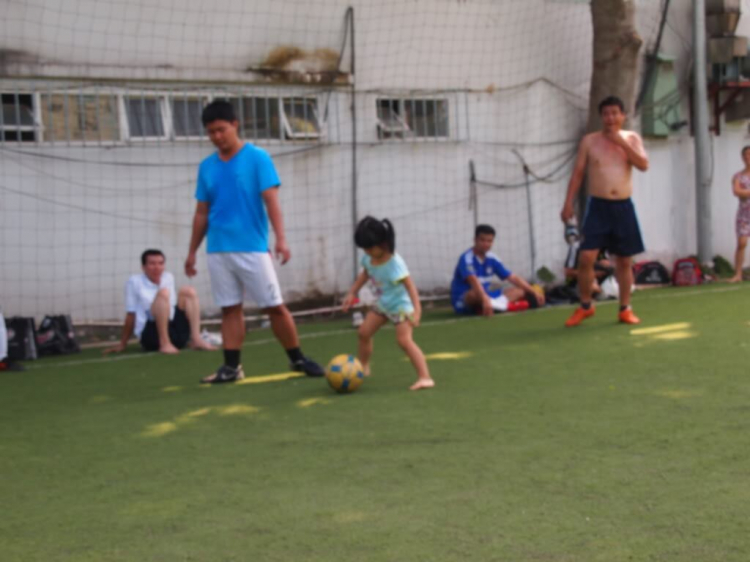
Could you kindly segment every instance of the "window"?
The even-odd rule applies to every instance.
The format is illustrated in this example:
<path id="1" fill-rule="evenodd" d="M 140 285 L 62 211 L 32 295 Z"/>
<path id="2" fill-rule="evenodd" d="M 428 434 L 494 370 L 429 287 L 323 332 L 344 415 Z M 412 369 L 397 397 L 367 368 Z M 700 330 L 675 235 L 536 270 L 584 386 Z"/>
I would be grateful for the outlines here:
<path id="1" fill-rule="evenodd" d="M 204 133 L 201 118 L 202 111 L 204 106 L 204 100 L 197 98 L 184 98 L 172 98 L 170 102 L 173 132 L 175 138 L 189 138 L 202 137 Z"/>
<path id="2" fill-rule="evenodd" d="M 116 96 L 104 95 L 50 93 L 41 95 L 40 103 L 44 128 L 44 141 L 115 141 L 120 139 L 120 134 L 117 111 L 117 100 Z"/>
<path id="3" fill-rule="evenodd" d="M 153 97 L 125 97 L 124 100 L 130 138 L 165 138 L 165 129 L 163 120 L 162 103 L 161 98 Z"/>
<path id="4" fill-rule="evenodd" d="M 377 103 L 378 135 L 379 139 L 394 138 L 404 138 L 410 131 L 409 127 L 406 123 L 402 116 L 401 100 L 387 99 L 379 99 Z"/>
<path id="5" fill-rule="evenodd" d="M 323 132 L 318 110 L 318 100 L 314 97 L 255 96 L 251 95 L 213 96 L 208 90 L 176 92 L 150 90 L 143 94 L 122 88 L 118 91 L 82 85 L 78 91 L 55 91 L 51 89 L 34 93 L 2 93 L 2 111 L 0 115 L 0 140 L 7 141 L 32 142 L 42 141 L 54 143 L 84 142 L 96 143 L 132 140 L 203 139 L 205 134 L 201 119 L 203 109 L 210 99 L 225 99 L 233 105 L 239 121 L 241 137 L 253 140 L 311 140 L 321 138 Z"/>
<path id="6" fill-rule="evenodd" d="M 448 137 L 448 105 L 447 100 L 426 100 L 410 100 L 406 102 L 407 108 L 407 122 L 414 133 L 418 137 Z"/>
<path id="7" fill-rule="evenodd" d="M 2 93 L 0 96 L 2 103 L 2 108 L 0 124 L 0 131 L 2 134 L 2 140 L 7 141 L 34 142 L 36 139 L 36 124 L 34 116 L 34 104 L 32 94 L 18 94 Z"/>
<path id="8" fill-rule="evenodd" d="M 317 111 L 317 100 L 308 98 L 285 98 L 283 101 L 283 120 L 286 137 L 290 139 L 316 139 L 320 137 L 320 126 Z"/>
<path id="9" fill-rule="evenodd" d="M 241 137 L 249 139 L 281 139 L 281 122 L 279 112 L 279 102 L 278 98 L 256 97 L 243 97 L 241 98 L 231 98 L 229 102 L 233 105 L 239 121 Z"/>
<path id="10" fill-rule="evenodd" d="M 378 99 L 377 104 L 378 137 L 382 139 L 415 137 L 420 138 L 445 138 L 449 136 L 448 117 L 448 101 L 443 99 Z"/>

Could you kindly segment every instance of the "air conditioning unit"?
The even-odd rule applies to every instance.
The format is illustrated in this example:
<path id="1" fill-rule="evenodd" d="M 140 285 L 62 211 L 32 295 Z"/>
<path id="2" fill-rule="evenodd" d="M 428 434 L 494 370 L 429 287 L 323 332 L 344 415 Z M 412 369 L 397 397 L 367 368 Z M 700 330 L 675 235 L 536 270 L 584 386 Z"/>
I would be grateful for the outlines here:
<path id="1" fill-rule="evenodd" d="M 713 64 L 727 64 L 737 57 L 745 57 L 748 53 L 748 38 L 743 36 L 730 36 L 726 37 L 712 37 L 708 39 L 708 54 L 709 62 Z"/>

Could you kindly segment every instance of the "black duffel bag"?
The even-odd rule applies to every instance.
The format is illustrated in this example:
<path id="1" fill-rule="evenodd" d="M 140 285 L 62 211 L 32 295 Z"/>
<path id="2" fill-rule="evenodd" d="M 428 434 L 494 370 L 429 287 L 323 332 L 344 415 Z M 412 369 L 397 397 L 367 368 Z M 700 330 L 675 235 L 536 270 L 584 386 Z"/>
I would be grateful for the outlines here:
<path id="1" fill-rule="evenodd" d="M 8 358 L 12 361 L 20 361 L 37 359 L 38 355 L 35 333 L 35 323 L 34 318 L 28 317 L 13 317 L 6 319 L 6 324 L 8 344 Z"/>
<path id="2" fill-rule="evenodd" d="M 69 315 L 57 315 L 53 316 L 45 316 L 42 321 L 36 333 L 36 345 L 40 356 L 71 354 L 80 352 L 80 347 L 76 341 L 71 318 Z"/>

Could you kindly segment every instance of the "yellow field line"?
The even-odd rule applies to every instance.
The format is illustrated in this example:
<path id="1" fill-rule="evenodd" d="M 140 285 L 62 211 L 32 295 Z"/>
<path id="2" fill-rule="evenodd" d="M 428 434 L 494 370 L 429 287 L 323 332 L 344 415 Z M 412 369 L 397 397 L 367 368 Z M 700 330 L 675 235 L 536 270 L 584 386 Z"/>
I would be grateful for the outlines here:
<path id="1" fill-rule="evenodd" d="M 686 322 L 682 322 L 651 327 L 634 329 L 630 331 L 631 335 L 645 335 L 660 334 L 666 332 L 681 331 L 689 329 L 693 324 Z"/>
<path id="2" fill-rule="evenodd" d="M 305 376 L 304 373 L 296 372 L 287 372 L 285 373 L 274 374 L 256 377 L 245 378 L 236 382 L 237 385 L 254 384 L 259 384 L 263 383 L 281 381 Z"/>

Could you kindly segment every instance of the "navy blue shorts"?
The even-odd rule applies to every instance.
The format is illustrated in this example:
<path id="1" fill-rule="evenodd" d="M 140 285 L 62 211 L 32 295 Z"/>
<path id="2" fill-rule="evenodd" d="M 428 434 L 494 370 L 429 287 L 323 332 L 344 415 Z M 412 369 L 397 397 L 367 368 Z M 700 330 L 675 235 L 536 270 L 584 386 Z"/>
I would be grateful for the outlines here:
<path id="1" fill-rule="evenodd" d="M 645 250 L 642 239 L 638 222 L 633 204 L 630 198 L 623 200 L 611 200 L 594 197 L 590 197 L 588 202 L 582 230 L 581 250 L 605 249 L 615 255 L 627 257 L 641 253 Z"/>

